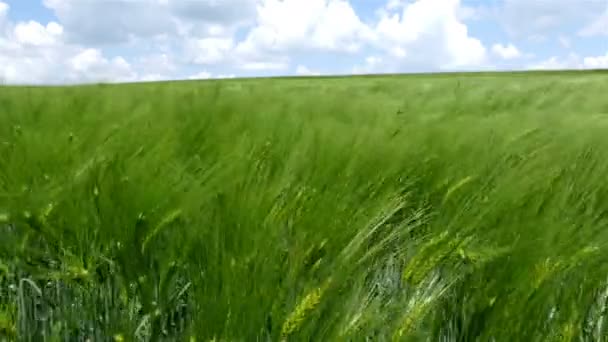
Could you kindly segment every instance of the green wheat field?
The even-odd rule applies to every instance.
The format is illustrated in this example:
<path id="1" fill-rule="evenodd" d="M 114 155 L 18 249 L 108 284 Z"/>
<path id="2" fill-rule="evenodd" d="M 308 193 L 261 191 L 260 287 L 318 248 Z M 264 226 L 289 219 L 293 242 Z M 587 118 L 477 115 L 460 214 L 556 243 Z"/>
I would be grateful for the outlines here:
<path id="1" fill-rule="evenodd" d="M 492 73 L 220 80 L 62 87 L 0 87 L 0 341 L 608 341 L 608 72 Z"/>

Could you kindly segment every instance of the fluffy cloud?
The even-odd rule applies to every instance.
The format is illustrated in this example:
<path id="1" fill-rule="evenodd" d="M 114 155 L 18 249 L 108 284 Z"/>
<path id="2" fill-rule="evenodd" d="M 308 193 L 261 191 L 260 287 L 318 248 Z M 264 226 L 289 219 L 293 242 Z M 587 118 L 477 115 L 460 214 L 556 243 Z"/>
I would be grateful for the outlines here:
<path id="1" fill-rule="evenodd" d="M 501 44 L 494 44 L 492 47 L 492 52 L 498 56 L 503 59 L 507 59 L 507 60 L 516 58 L 521 57 L 521 53 L 513 44 L 509 44 L 504 46 Z"/>
<path id="2" fill-rule="evenodd" d="M 602 56 L 588 57 L 584 58 L 583 61 L 583 65 L 585 68 L 596 69 L 608 69 L 608 51 L 606 54 Z"/>
<path id="3" fill-rule="evenodd" d="M 481 66 L 486 61 L 486 49 L 479 39 L 470 36 L 466 25 L 459 19 L 460 1 L 456 0 L 419 0 L 419 1 L 398 6 L 399 12 L 392 11 L 395 6 L 387 6 L 384 11 L 380 12 L 381 17 L 375 28 L 375 44 L 380 48 L 388 52 L 393 58 L 393 64 L 399 65 L 408 64 L 417 65 L 423 68 L 432 68 L 445 69 L 473 67 Z"/>
<path id="4" fill-rule="evenodd" d="M 237 46 L 237 51 L 242 54 L 260 54 L 260 52 L 276 53 L 299 50 L 315 50 L 345 52 L 356 52 L 361 48 L 362 44 L 371 34 L 369 28 L 363 24 L 347 0 L 309 0 L 305 1 L 297 0 L 263 0 L 257 7 L 257 22 L 244 41 Z"/>
<path id="5" fill-rule="evenodd" d="M 104 57 L 101 51 L 96 49 L 89 48 L 81 51 L 73 57 L 68 60 L 68 66 L 71 73 L 69 76 L 74 81 L 133 81 L 137 80 L 137 76 L 133 71 L 130 64 L 123 57 L 115 57 L 110 60 Z"/>
<path id="6" fill-rule="evenodd" d="M 53 76 L 48 64 L 61 61 L 64 56 L 63 52 L 55 48 L 60 44 L 62 33 L 62 27 L 54 22 L 44 26 L 36 22 L 27 22 L 14 24 L 8 20 L 10 8 L 6 3 L 0 1 L 0 80 L 10 83 L 29 82 L 42 82 L 51 80 Z"/>
<path id="7" fill-rule="evenodd" d="M 324 62 L 323 69 L 331 73 L 346 72 L 359 59 L 361 63 L 352 68 L 353 73 L 398 72 L 454 70 L 483 70 L 495 65 L 524 68 L 533 55 L 523 53 L 517 48 L 530 43 L 530 38 L 570 48 L 569 37 L 579 34 L 583 39 L 576 44 L 601 45 L 600 40 L 608 34 L 608 11 L 605 0 L 586 0 L 582 3 L 570 0 L 539 1 L 517 0 L 502 0 L 495 5 L 477 5 L 471 7 L 458 0 L 382 0 L 374 3 L 382 6 L 374 11 L 367 6 L 353 7 L 350 0 L 208 0 L 194 1 L 172 0 L 38 0 L 55 14 L 57 22 L 22 21 L 10 22 L 10 9 L 5 0 L 0 0 L 0 78 L 13 83 L 50 83 L 104 81 L 162 80 L 179 78 L 199 70 L 205 70 L 191 76 L 195 78 L 214 78 L 234 76 L 225 72 L 241 72 L 245 75 L 318 74 L 304 65 L 295 63 L 309 59 Z M 579 68 L 606 68 L 606 57 L 598 50 L 588 56 L 557 56 L 538 61 L 529 67 L 548 69 Z M 466 26 L 476 20 L 475 27 L 488 27 L 488 20 L 501 23 L 507 33 L 527 40 L 509 39 L 514 43 L 486 45 Z M 500 31 L 494 39 L 504 39 Z M 543 50 L 533 51 L 542 56 Z"/>
<path id="8" fill-rule="evenodd" d="M 65 31 L 62 25 L 53 22 L 43 25 L 35 21 L 11 23 L 8 19 L 8 12 L 10 8 L 4 3 L 0 1 L 0 17 L 3 28 L 0 32 L 0 79 L 9 83 L 64 83 L 102 81 L 136 81 L 137 76 L 132 67 L 125 59 L 119 56 L 109 59 L 98 49 L 84 48 L 65 42 Z"/>
<path id="9" fill-rule="evenodd" d="M 18 23 L 14 29 L 14 37 L 17 43 L 32 46 L 51 46 L 57 44 L 61 38 L 63 33 L 63 27 L 55 22 L 51 22 L 46 25 L 46 27 L 35 21 L 31 21 L 24 23 Z"/>
<path id="10" fill-rule="evenodd" d="M 117 44 L 142 38 L 159 37 L 170 43 L 165 51 L 178 51 L 180 63 L 214 66 L 219 64 L 253 72 L 266 71 L 284 71 L 290 67 L 291 55 L 303 53 L 332 54 L 355 54 L 371 47 L 382 52 L 385 63 L 366 64 L 366 68 L 385 67 L 396 71 L 410 65 L 427 69 L 446 69 L 479 66 L 486 60 L 486 50 L 479 40 L 469 35 L 467 27 L 461 20 L 463 13 L 470 17 L 472 12 L 461 6 L 459 0 L 420 0 L 416 2 L 392 0 L 383 9 L 377 23 L 372 25 L 364 23 L 347 0 L 240 0 L 188 2 L 173 0 L 142 0 L 138 1 L 118 0 L 110 2 L 98 0 L 44 0 L 44 4 L 55 12 L 64 27 L 60 35 L 69 43 L 80 43 L 93 46 L 105 43 Z M 136 65 L 147 80 L 158 78 L 175 70 L 170 68 L 154 68 L 140 59 Z M 132 76 L 124 64 L 110 59 L 98 58 L 97 69 L 121 70 Z M 242 41 L 236 41 L 233 28 L 254 22 Z M 29 34 L 38 43 L 51 42 L 50 36 Z M 89 50 L 84 55 L 99 57 L 101 50 Z M 41 28 L 33 24 L 28 29 L 33 32 L 42 32 Z M 98 77 L 100 72 L 91 72 Z M 99 20 L 89 20 L 92 16 Z"/>
<path id="11" fill-rule="evenodd" d="M 254 45 L 251 49 L 244 49 L 237 46 L 232 38 L 221 38 L 209 37 L 211 38 L 191 39 L 185 43 L 184 54 L 185 60 L 189 63 L 208 66 L 217 65 L 229 66 L 243 70 L 257 71 L 272 70 L 284 70 L 288 68 L 290 59 L 286 54 L 269 53 Z"/>

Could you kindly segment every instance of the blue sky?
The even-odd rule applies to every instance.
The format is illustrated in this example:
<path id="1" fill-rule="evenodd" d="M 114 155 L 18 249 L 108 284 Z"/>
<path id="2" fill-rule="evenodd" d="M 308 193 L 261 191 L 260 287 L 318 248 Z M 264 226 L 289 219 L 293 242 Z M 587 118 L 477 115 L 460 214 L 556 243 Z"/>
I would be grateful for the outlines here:
<path id="1" fill-rule="evenodd" d="M 284 75 L 341 74 L 488 70 L 567 69 L 608 68 L 608 0 L 247 0 L 0 0 L 0 83 L 55 84 L 106 81 L 111 82 Z"/>

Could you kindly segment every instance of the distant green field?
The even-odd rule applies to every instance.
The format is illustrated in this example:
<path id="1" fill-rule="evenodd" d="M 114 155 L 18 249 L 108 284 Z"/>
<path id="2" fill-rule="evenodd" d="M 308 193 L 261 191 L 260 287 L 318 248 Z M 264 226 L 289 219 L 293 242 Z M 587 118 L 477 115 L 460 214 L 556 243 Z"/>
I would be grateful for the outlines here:
<path id="1" fill-rule="evenodd" d="M 0 340 L 47 341 L 365 341 L 606 341 L 608 331 L 608 72 L 462 74 L 290 79 L 254 79 L 65 87 L 0 87 Z"/>

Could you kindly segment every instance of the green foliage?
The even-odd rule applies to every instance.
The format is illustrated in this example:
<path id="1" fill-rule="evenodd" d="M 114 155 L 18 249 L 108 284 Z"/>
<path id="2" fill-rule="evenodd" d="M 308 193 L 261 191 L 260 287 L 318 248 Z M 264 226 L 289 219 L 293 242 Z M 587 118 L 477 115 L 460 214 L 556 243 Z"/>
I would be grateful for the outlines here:
<path id="1" fill-rule="evenodd" d="M 47 340 L 326 341 L 393 340 L 416 341 L 602 341 L 607 339 L 608 271 L 608 99 L 608 74 L 583 72 L 330 78 L 235 80 L 68 87 L 0 87 L 0 340 Z"/>

